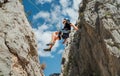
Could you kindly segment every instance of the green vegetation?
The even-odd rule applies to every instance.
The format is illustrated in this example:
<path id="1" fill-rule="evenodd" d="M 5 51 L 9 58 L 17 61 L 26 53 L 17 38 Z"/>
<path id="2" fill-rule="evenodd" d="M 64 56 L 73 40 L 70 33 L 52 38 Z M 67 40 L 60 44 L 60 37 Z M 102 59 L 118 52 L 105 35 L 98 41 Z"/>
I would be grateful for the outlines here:
<path id="1" fill-rule="evenodd" d="M 42 65 L 41 63 L 41 68 L 43 71 L 46 67 L 46 64 L 44 63 Z"/>
<path id="2" fill-rule="evenodd" d="M 80 17 L 83 18 L 84 17 L 84 13 L 82 13 L 84 12 L 80 13 Z"/>
<path id="3" fill-rule="evenodd" d="M 106 18 L 107 16 L 111 16 L 112 14 L 108 11 L 106 12 L 105 13 Z"/>
<path id="4" fill-rule="evenodd" d="M 116 6 L 118 10 L 120 8 L 120 4 L 117 3 Z"/>
<path id="5" fill-rule="evenodd" d="M 22 0 L 18 0 L 20 1 L 21 4 L 22 2 Z"/>
<path id="6" fill-rule="evenodd" d="M 64 70 L 63 76 L 67 76 L 68 74 L 68 68 L 69 68 L 68 64 L 65 66 L 63 67 L 65 67 Z"/>
<path id="7" fill-rule="evenodd" d="M 100 73 L 98 72 L 93 72 L 93 76 L 100 76 Z"/>

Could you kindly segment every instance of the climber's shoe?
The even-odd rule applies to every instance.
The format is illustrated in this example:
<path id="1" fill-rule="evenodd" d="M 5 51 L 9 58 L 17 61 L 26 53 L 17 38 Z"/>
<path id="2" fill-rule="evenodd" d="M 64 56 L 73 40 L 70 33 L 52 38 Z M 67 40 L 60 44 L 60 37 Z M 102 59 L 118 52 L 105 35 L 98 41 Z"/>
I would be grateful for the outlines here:
<path id="1" fill-rule="evenodd" d="M 49 48 L 45 49 L 43 50 L 45 51 L 51 51 L 51 49 Z"/>
<path id="2" fill-rule="evenodd" d="M 50 46 L 48 45 L 53 45 L 55 44 L 51 42 L 45 45 Z"/>

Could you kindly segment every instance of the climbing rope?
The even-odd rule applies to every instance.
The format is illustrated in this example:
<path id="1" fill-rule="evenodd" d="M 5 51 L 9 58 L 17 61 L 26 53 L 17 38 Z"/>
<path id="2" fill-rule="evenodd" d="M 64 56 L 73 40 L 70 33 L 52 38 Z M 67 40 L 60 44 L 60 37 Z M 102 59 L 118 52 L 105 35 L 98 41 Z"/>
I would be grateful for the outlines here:
<path id="1" fill-rule="evenodd" d="M 39 12 L 41 10 L 30 0 L 28 0 L 30 4 L 31 3 Z"/>
<path id="2" fill-rule="evenodd" d="M 28 0 L 28 2 L 34 6 L 38 11 L 42 11 L 31 1 L 33 0 Z M 56 26 L 58 32 L 59 31 L 61 30 L 59 26 Z M 46 19 L 45 22 L 47 22 Z"/>

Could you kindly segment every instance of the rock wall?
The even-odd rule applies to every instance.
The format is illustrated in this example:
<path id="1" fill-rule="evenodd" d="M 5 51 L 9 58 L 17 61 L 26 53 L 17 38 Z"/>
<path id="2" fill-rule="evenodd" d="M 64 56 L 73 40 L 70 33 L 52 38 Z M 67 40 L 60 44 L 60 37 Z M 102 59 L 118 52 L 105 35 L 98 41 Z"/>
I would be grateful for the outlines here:
<path id="1" fill-rule="evenodd" d="M 120 76 L 120 0 L 83 0 L 79 8 L 79 14 L 78 23 L 79 30 L 70 34 L 70 38 L 68 40 L 68 45 L 67 45 L 63 54 L 62 63 L 62 71 L 61 76 Z"/>
<path id="2" fill-rule="evenodd" d="M 38 57 L 37 51 L 37 47 L 35 39 L 34 34 L 30 25 L 25 15 L 23 6 L 20 2 L 20 0 L 0 0 L 0 76 L 43 76 L 42 70 L 41 70 Z"/>

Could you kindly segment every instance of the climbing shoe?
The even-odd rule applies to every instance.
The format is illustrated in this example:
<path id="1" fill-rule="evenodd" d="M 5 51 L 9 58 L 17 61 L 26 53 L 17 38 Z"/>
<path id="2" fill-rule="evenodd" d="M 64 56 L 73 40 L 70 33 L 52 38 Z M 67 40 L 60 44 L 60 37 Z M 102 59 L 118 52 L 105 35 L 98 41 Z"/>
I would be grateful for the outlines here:
<path id="1" fill-rule="evenodd" d="M 55 44 L 51 42 L 45 45 L 50 46 L 48 45 L 53 45 Z"/>
<path id="2" fill-rule="evenodd" d="M 45 49 L 43 50 L 45 51 L 51 51 L 51 49 L 49 48 Z"/>

